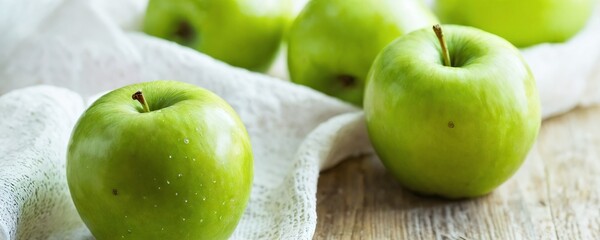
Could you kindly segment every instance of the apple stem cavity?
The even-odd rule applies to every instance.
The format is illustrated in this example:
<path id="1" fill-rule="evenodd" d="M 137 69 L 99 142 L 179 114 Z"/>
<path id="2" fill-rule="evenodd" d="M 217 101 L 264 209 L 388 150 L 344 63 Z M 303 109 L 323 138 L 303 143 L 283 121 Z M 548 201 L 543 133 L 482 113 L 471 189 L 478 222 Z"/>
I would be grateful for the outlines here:
<path id="1" fill-rule="evenodd" d="M 440 43 L 442 52 L 444 65 L 449 67 L 452 66 L 451 63 L 451 61 L 449 53 L 443 33 L 441 26 L 438 24 L 437 24 L 433 26 L 433 29 Z"/>
<path id="2" fill-rule="evenodd" d="M 337 80 L 343 85 L 341 86 L 347 87 L 351 87 L 355 84 L 356 80 L 355 77 L 348 75 L 339 75 L 338 77 L 337 75 Z"/>
<path id="3" fill-rule="evenodd" d="M 175 35 L 181 38 L 180 40 L 180 44 L 185 45 L 189 45 L 195 37 L 195 33 L 193 28 L 188 21 L 181 21 L 178 26 L 176 30 Z"/>
<path id="4" fill-rule="evenodd" d="M 144 113 L 145 112 L 150 112 L 148 104 L 145 100 L 145 99 L 141 90 L 139 90 L 133 94 L 132 97 L 133 100 L 136 100 L 140 102 L 143 108 Z"/>

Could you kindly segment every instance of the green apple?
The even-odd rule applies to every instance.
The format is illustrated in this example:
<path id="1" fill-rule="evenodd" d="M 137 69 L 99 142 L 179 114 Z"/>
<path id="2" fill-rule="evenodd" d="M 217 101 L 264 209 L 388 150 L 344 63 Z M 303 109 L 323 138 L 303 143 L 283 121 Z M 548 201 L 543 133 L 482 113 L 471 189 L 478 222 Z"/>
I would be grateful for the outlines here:
<path id="1" fill-rule="evenodd" d="M 437 23 L 437 19 L 420 0 L 319 0 L 309 2 L 302 11 L 293 24 L 290 31 L 288 42 L 288 66 L 291 80 L 357 105 L 362 105 L 365 80 L 370 67 L 377 54 L 388 44 L 399 36 L 414 30 Z"/>
<path id="2" fill-rule="evenodd" d="M 81 217 L 94 236 L 98 239 L 226 239 L 233 233 L 247 204 L 253 179 L 253 158 L 249 138 L 244 126 L 235 112 L 224 100 L 209 91 L 192 85 L 174 81 L 158 81 L 131 85 L 113 91 L 101 97 L 86 110 L 74 128 L 68 149 L 67 162 L 67 179 L 72 198 Z"/>
<path id="3" fill-rule="evenodd" d="M 539 98 L 534 79 L 528 66 L 516 48 L 504 39 L 475 28 L 460 26 L 445 26 L 446 41 L 440 41 L 429 27 L 403 36 L 393 42 L 378 55 L 369 74 L 365 95 L 364 107 L 369 136 L 378 155 L 388 170 L 407 188 L 425 195 L 435 195 L 450 198 L 474 197 L 489 193 L 515 173 L 525 159 L 537 136 L 541 121 Z"/>
<path id="4" fill-rule="evenodd" d="M 162 38 L 174 41 L 182 45 L 187 46 L 235 66 L 241 67 L 256 71 L 266 71 L 271 64 L 281 44 L 281 39 L 292 18 L 292 5 L 290 0 L 150 0 L 148 4 L 143 28 L 146 33 Z"/>
<path id="5" fill-rule="evenodd" d="M 466 25 L 476 27 L 503 37 L 518 47 L 525 47 L 546 42 L 563 42 L 577 33 L 586 23 L 591 14 L 594 0 L 486 0 L 437 0 L 435 10 L 442 22 L 446 23 Z"/>

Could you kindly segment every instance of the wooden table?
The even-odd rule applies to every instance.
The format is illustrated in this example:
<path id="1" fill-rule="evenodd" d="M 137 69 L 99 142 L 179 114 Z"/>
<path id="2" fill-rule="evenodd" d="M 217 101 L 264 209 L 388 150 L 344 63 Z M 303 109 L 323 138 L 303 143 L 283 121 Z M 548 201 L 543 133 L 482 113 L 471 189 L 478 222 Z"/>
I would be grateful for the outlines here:
<path id="1" fill-rule="evenodd" d="M 366 156 L 348 160 L 321 175 L 318 186 L 318 220 L 315 239 L 590 239 L 600 239 L 600 106 L 586 109 L 577 109 L 567 114 L 549 119 L 543 123 L 538 140 L 525 163 L 514 176 L 491 194 L 476 199 L 453 201 L 421 197 L 404 190 L 384 168 L 375 156 Z"/>

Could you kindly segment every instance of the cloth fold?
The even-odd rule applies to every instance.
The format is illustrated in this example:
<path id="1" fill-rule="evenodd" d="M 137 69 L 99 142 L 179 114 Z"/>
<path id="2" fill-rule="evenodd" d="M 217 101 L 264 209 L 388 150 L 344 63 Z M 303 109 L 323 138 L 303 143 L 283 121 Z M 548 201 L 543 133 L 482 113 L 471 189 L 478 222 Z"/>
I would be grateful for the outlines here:
<path id="1" fill-rule="evenodd" d="M 66 148 L 72 128 L 84 108 L 83 99 L 77 94 L 67 90 L 55 87 L 41 86 L 11 92 L 0 97 L 0 166 L 0 239 L 49 239 L 81 238 L 88 235 L 87 229 L 81 227 L 81 221 L 76 212 L 66 185 L 66 171 L 65 166 Z"/>
<path id="2" fill-rule="evenodd" d="M 0 38 L 0 95 L 0 148 L 0 239 L 86 239 L 91 237 L 75 211 L 70 199 L 64 174 L 65 154 L 70 132 L 80 114 L 91 101 L 99 93 L 137 82 L 165 79 L 184 81 L 209 89 L 225 99 L 237 111 L 249 132 L 255 156 L 255 177 L 250 202 L 234 235 L 233 239 L 308 239 L 313 236 L 316 225 L 316 191 L 319 171 L 333 166 L 349 156 L 372 153 L 362 113 L 360 109 L 305 87 L 264 75 L 229 66 L 200 53 L 173 43 L 151 37 L 137 31 L 146 4 L 146 0 L 64 0 L 18 1 L 0 0 L 0 28 L 6 37 Z M 586 28 L 569 42 L 560 44 L 544 44 L 521 50 L 537 80 L 545 117 L 562 113 L 580 104 L 594 104 L 600 102 L 600 44 L 600 15 L 597 11 Z M 46 86 L 27 87 L 41 84 L 59 86 L 69 89 Z"/>

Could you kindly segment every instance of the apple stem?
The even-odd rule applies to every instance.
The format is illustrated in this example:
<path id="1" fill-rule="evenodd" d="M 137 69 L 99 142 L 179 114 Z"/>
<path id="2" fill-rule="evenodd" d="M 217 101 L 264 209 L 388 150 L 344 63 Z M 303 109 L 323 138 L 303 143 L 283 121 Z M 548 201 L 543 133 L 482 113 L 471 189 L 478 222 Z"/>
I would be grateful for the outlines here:
<path id="1" fill-rule="evenodd" d="M 145 99 L 141 90 L 139 90 L 132 95 L 132 99 L 135 100 L 139 101 L 142 105 L 144 113 L 145 112 L 150 112 L 149 107 Z"/>
<path id="2" fill-rule="evenodd" d="M 442 51 L 444 64 L 446 66 L 451 66 L 451 61 L 448 49 L 447 48 L 446 42 L 443 34 L 441 26 L 438 24 L 437 24 L 433 26 L 433 29 L 440 43 Z"/>

